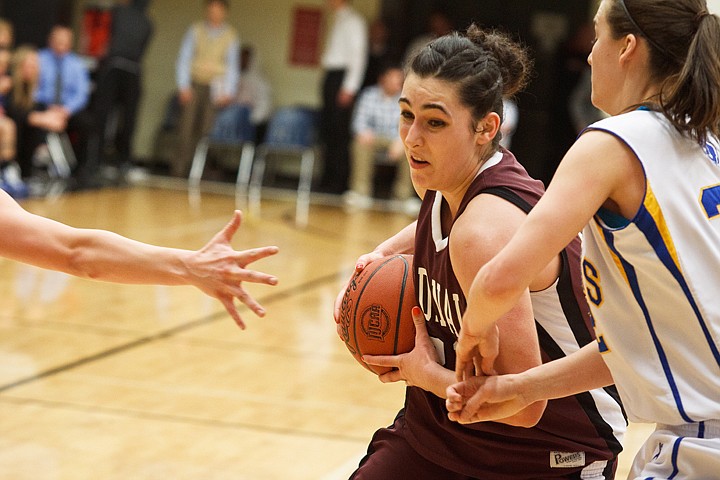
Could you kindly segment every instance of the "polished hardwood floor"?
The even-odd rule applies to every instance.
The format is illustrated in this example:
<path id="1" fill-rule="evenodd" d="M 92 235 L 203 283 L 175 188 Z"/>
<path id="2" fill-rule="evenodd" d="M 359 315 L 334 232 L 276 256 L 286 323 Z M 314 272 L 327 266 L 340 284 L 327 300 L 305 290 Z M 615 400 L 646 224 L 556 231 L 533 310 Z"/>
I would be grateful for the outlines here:
<path id="1" fill-rule="evenodd" d="M 355 362 L 337 337 L 332 316 L 332 301 L 351 271 L 356 257 L 413 220 L 404 214 L 378 211 L 346 211 L 327 201 L 313 202 L 308 227 L 298 228 L 293 221 L 295 204 L 281 197 L 263 199 L 262 216 L 247 215 L 234 244 L 237 249 L 270 244 L 279 245 L 281 254 L 258 262 L 256 268 L 276 274 L 281 282 L 275 287 L 248 285 L 248 289 L 269 311 L 263 320 L 242 309 L 249 328 L 241 332 L 217 302 L 188 287 L 125 286 L 89 281 L 0 260 L 0 478 L 17 480 L 138 479 L 270 480 L 274 479 L 331 480 L 347 478 L 361 457 L 374 430 L 390 423 L 403 401 L 403 384 L 384 385 Z M 221 192 L 190 196 L 186 190 L 152 185 L 74 193 L 22 202 L 27 210 L 79 227 L 108 229 L 145 242 L 197 249 L 227 222 L 235 205 L 234 196 Z M 624 477 L 631 456 L 649 431 L 646 426 L 633 425 L 618 479 Z"/>

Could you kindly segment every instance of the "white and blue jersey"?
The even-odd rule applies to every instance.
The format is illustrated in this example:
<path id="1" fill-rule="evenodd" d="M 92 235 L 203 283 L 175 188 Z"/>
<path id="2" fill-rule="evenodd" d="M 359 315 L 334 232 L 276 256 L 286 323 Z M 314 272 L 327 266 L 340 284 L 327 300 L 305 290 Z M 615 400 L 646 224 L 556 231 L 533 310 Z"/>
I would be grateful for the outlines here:
<path id="1" fill-rule="evenodd" d="M 636 111 L 599 121 L 588 128 L 608 132 L 626 143 L 642 163 L 646 179 L 646 191 L 642 205 L 635 216 L 626 225 L 618 225 L 599 213 L 585 228 L 583 238 L 583 267 L 587 297 L 596 325 L 596 332 L 605 361 L 610 369 L 630 420 L 671 425 L 697 423 L 702 429 L 702 421 L 720 419 L 720 210 L 720 171 L 718 138 L 711 137 L 704 147 L 679 134 L 660 113 L 644 110 Z"/>

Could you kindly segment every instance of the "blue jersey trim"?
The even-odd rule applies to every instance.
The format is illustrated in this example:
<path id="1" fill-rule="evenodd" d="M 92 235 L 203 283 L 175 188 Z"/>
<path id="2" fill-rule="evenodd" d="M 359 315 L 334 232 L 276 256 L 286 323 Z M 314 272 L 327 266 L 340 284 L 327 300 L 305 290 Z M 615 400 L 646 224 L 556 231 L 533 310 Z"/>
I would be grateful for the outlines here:
<path id="1" fill-rule="evenodd" d="M 677 459 L 678 461 L 679 450 L 680 444 L 684 437 L 679 437 L 674 443 L 673 447 L 671 460 L 673 468 L 672 472 L 668 478 L 668 480 L 671 480 L 675 478 L 679 472 L 678 464 Z"/>
<path id="2" fill-rule="evenodd" d="M 709 329 L 700 311 L 687 283 L 678 266 L 672 257 L 652 216 L 647 210 L 644 205 L 642 205 L 636 218 L 635 222 L 639 229 L 645 236 L 659 259 L 673 276 L 682 290 L 695 315 L 717 364 L 720 367 L 720 353 Z"/>
<path id="3" fill-rule="evenodd" d="M 690 423 L 695 422 L 686 413 L 665 352 L 655 330 L 640 289 L 634 267 L 628 263 L 616 248 L 614 244 L 614 238 L 611 232 L 603 229 L 603 233 L 605 241 L 608 247 L 617 257 L 620 261 L 633 294 L 638 305 L 641 309 L 661 363 L 667 380 L 673 394 L 677 408 L 680 414 L 685 421 Z"/>

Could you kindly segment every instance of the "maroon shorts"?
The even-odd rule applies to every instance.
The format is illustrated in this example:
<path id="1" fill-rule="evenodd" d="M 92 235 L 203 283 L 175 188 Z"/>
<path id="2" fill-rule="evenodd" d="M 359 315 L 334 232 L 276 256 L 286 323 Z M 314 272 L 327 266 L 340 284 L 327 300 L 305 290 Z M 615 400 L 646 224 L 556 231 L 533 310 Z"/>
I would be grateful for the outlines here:
<path id="1" fill-rule="evenodd" d="M 368 453 L 361 461 L 359 467 L 350 478 L 354 480 L 384 480 L 408 478 L 415 480 L 475 480 L 470 477 L 452 472 L 429 461 L 417 453 L 413 447 L 409 444 L 402 433 L 404 426 L 404 415 L 399 415 L 392 426 L 376 431 L 368 448 Z"/>
<path id="2" fill-rule="evenodd" d="M 376 431 L 368 448 L 367 454 L 361 461 L 357 470 L 351 475 L 350 480 L 395 480 L 405 478 L 411 478 L 415 480 L 482 480 L 455 472 L 428 460 L 417 452 L 407 441 L 404 434 L 405 424 L 404 411 L 401 412 L 391 426 Z M 581 480 L 581 471 L 565 476 L 553 476 L 553 480 L 563 479 L 570 480 Z M 615 462 L 611 471 L 606 478 L 613 478 Z"/>

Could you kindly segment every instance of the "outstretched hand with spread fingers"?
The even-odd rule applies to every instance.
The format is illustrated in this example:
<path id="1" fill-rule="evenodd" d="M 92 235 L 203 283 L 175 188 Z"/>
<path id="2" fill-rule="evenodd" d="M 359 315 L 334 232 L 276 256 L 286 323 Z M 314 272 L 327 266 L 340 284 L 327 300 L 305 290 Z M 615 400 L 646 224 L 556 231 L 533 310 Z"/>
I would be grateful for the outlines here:
<path id="1" fill-rule="evenodd" d="M 242 213 L 236 210 L 228 224 L 219 232 L 201 249 L 191 253 L 184 263 L 189 277 L 188 282 L 212 297 L 219 299 L 240 328 L 244 329 L 245 325 L 234 302 L 235 297 L 260 317 L 265 316 L 265 309 L 243 288 L 243 282 L 249 282 L 276 285 L 278 281 L 275 276 L 250 269 L 246 266 L 256 261 L 278 253 L 279 249 L 275 246 L 268 246 L 239 251 L 234 250 L 231 244 L 233 237 L 240 227 L 242 220 Z"/>

